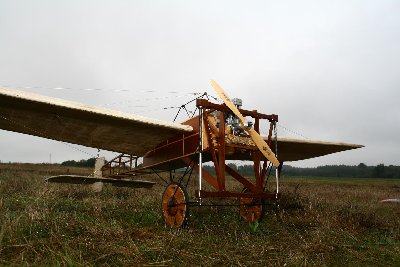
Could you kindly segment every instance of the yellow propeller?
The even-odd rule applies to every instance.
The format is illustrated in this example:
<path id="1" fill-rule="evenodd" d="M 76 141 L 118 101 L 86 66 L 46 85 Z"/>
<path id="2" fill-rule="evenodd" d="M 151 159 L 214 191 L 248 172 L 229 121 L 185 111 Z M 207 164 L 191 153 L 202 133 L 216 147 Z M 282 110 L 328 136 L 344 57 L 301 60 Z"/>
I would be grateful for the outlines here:
<path id="1" fill-rule="evenodd" d="M 259 149 L 264 156 L 277 168 L 280 164 L 278 160 L 275 155 L 264 140 L 253 128 L 245 127 L 245 119 L 238 109 L 227 95 L 223 89 L 213 80 L 211 80 L 211 84 L 219 96 L 230 110 L 235 114 L 240 121 L 242 128 L 248 133 L 255 144 Z"/>

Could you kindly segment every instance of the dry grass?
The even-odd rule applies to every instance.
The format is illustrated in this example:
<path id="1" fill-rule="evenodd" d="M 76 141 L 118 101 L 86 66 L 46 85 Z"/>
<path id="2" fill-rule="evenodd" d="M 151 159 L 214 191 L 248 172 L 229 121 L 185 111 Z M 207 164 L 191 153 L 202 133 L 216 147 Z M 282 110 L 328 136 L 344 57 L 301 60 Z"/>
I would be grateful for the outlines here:
<path id="1" fill-rule="evenodd" d="M 379 204 L 380 199 L 400 197 L 400 180 L 331 180 L 283 178 L 281 189 L 285 194 L 277 208 L 271 202 L 265 217 L 257 227 L 239 221 L 238 207 L 191 207 L 190 227 L 182 230 L 172 230 L 165 228 L 160 215 L 160 202 L 163 186 L 155 186 L 152 190 L 115 188 L 107 185 L 101 193 L 95 193 L 85 186 L 46 184 L 43 179 L 47 175 L 65 173 L 67 168 L 53 165 L 18 165 L 0 164 L 0 265 L 41 265 L 82 266 L 102 265 L 119 266 L 123 265 L 160 266 L 191 265 L 222 266 L 230 265 L 247 266 L 361 266 L 400 266 L 400 206 Z M 70 173 L 85 174 L 92 170 L 68 168 Z"/>

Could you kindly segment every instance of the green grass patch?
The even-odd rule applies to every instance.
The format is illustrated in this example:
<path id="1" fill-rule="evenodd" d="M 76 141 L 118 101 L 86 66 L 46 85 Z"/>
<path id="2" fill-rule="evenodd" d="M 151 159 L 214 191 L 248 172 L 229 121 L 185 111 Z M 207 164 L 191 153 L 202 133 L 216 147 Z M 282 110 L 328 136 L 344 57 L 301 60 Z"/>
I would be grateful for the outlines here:
<path id="1" fill-rule="evenodd" d="M 238 208 L 233 206 L 190 207 L 190 223 L 188 228 L 177 230 L 165 228 L 161 218 L 160 204 L 163 187 L 157 186 L 150 190 L 117 188 L 107 185 L 101 193 L 93 193 L 88 186 L 46 184 L 43 180 L 47 173 L 66 173 L 66 167 L 36 165 L 2 165 L 0 175 L 0 265 L 25 266 L 174 266 L 178 265 L 237 266 L 310 266 L 400 266 L 400 206 L 380 203 L 380 199 L 400 197 L 399 180 L 323 178 L 283 178 L 281 184 L 282 199 L 277 203 L 268 203 L 265 216 L 258 224 L 250 225 L 240 220 Z M 231 200 L 224 203 L 235 204 L 237 200 Z"/>

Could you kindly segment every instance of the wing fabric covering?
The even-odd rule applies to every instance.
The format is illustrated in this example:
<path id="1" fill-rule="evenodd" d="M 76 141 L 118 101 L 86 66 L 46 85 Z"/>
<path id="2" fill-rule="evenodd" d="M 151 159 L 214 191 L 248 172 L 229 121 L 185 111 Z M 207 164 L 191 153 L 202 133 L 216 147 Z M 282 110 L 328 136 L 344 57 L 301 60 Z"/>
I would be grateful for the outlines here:
<path id="1" fill-rule="evenodd" d="M 190 126 L 165 122 L 125 113 L 86 105 L 10 89 L 0 88 L 0 129 L 27 134 L 70 143 L 140 156 L 152 149 L 158 144 L 169 138 L 192 131 Z"/>
<path id="2" fill-rule="evenodd" d="M 336 142 L 320 141 L 300 139 L 291 138 L 283 137 L 278 137 L 277 147 L 278 147 L 276 154 L 276 143 L 274 137 L 270 147 L 273 153 L 277 155 L 278 160 L 281 162 L 286 162 L 302 160 L 318 157 L 338 152 L 365 147 L 362 145 L 345 143 L 341 142 Z M 252 155 L 248 153 L 244 153 L 241 149 L 236 149 L 234 154 L 228 156 L 228 160 L 252 160 Z M 248 137 L 246 142 L 243 138 L 241 142 L 248 144 L 252 142 Z M 267 137 L 263 137 L 266 142 L 268 139 Z"/>
<path id="3" fill-rule="evenodd" d="M 363 147 L 363 145 L 345 143 L 337 142 L 317 141 L 311 140 L 297 139 L 278 137 L 278 147 L 277 156 L 280 161 L 295 161 L 313 158 L 334 153 Z M 271 146 L 272 150 L 273 150 L 275 154 L 275 142 L 273 139 Z"/>

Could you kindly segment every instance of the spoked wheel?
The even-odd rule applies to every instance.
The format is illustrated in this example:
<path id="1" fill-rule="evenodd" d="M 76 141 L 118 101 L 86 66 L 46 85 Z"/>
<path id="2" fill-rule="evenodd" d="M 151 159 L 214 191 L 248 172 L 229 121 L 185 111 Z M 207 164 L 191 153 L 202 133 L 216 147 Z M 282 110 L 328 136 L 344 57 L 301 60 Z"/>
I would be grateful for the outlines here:
<path id="1" fill-rule="evenodd" d="M 163 219 L 167 226 L 175 228 L 178 228 L 186 226 L 188 222 L 188 198 L 186 190 L 183 186 L 176 183 L 170 183 L 166 188 L 163 194 L 162 199 L 162 213 Z"/>
<path id="2" fill-rule="evenodd" d="M 240 198 L 240 215 L 243 220 L 247 222 L 253 223 L 261 219 L 264 215 L 265 211 L 265 207 L 264 202 L 262 199 L 252 198 Z M 241 191 L 244 193 L 250 191 L 246 188 L 245 188 Z"/>

